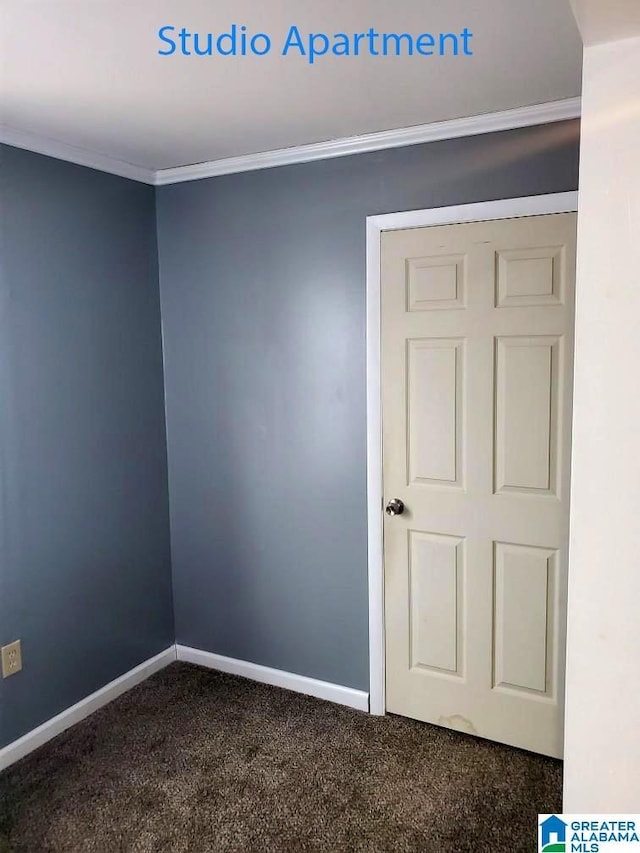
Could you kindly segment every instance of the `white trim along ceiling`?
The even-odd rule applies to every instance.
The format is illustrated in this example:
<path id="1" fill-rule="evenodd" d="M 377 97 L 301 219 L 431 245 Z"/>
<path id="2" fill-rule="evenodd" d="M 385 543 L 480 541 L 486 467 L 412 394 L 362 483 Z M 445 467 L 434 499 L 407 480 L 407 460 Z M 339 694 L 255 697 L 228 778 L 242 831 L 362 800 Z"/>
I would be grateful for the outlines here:
<path id="1" fill-rule="evenodd" d="M 579 118 L 581 111 L 581 98 L 572 98 L 563 100 L 480 115 L 316 143 L 154 171 L 94 152 L 4 126 L 0 126 L 0 142 L 77 164 L 157 186 L 273 167 L 314 161 L 435 141 L 489 133 Z"/>

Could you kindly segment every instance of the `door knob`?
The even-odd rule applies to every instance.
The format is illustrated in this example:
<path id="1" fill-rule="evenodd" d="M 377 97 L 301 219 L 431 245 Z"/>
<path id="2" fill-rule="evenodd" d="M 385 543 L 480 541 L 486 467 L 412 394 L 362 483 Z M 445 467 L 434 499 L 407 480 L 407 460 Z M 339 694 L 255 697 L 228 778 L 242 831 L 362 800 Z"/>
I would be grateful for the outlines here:
<path id="1" fill-rule="evenodd" d="M 390 500 L 386 507 L 385 511 L 389 516 L 393 516 L 400 515 L 404 512 L 405 506 L 402 500 L 397 498 L 395 498 Z"/>

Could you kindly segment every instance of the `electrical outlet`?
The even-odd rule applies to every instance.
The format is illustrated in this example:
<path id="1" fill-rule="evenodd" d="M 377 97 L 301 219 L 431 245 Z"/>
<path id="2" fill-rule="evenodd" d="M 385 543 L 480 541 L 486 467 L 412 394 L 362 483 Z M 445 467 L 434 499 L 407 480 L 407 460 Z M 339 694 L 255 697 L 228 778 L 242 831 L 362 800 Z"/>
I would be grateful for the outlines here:
<path id="1" fill-rule="evenodd" d="M 6 678 L 19 672 L 22 668 L 21 641 L 18 640 L 1 648 L 2 670 L 2 677 Z"/>

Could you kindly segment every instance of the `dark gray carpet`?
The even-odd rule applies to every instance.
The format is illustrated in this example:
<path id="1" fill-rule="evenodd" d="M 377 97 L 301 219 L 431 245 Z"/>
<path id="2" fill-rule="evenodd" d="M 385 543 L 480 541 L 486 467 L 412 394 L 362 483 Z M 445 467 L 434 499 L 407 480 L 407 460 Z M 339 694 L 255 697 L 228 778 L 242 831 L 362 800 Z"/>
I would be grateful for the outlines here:
<path id="1" fill-rule="evenodd" d="M 14 853 L 150 851 L 197 853 L 201 851 L 327 851 L 492 853 L 536 850 L 536 813 L 561 811 L 561 763 L 399 717 L 378 718 L 315 699 L 177 662 L 0 775 L 0 850 Z"/>

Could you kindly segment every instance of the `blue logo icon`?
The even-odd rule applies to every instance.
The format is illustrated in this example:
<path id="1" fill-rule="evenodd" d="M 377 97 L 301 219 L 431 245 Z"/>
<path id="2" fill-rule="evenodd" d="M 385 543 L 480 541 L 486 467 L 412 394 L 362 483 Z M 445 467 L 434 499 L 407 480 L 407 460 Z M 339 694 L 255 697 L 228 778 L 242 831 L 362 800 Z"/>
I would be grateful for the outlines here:
<path id="1" fill-rule="evenodd" d="M 565 853 L 566 849 L 566 832 L 567 824 L 557 816 L 553 815 L 540 823 L 541 836 L 540 847 L 541 853 Z"/>

